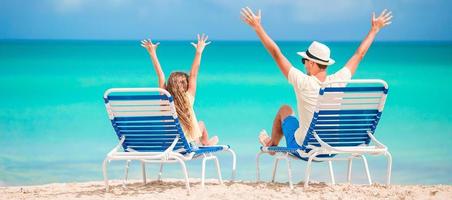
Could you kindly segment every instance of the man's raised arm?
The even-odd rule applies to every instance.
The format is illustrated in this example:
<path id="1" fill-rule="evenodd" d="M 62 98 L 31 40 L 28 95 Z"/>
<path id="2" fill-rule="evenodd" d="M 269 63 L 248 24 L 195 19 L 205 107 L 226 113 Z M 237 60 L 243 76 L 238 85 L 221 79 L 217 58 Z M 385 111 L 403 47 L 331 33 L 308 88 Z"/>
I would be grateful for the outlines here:
<path id="1" fill-rule="evenodd" d="M 362 42 L 359 47 L 355 53 L 349 60 L 346 64 L 345 66 L 350 69 L 352 76 L 355 72 L 358 67 L 359 64 L 374 40 L 374 39 L 376 35 L 380 30 L 382 28 L 390 24 L 391 24 L 391 19 L 392 17 L 391 12 L 387 12 L 386 8 L 380 15 L 377 19 L 375 16 L 375 13 L 373 13 L 371 23 L 371 29 L 368 34 Z"/>
<path id="2" fill-rule="evenodd" d="M 271 55 L 286 78 L 288 77 L 288 75 L 289 71 L 292 66 L 292 65 L 288 60 L 282 53 L 277 45 L 268 35 L 265 31 L 260 22 L 261 20 L 261 11 L 259 10 L 257 15 L 255 15 L 249 7 L 245 7 L 247 8 L 242 8 L 241 15 L 243 21 L 253 28 L 256 32 L 261 41 L 265 47 Z"/>

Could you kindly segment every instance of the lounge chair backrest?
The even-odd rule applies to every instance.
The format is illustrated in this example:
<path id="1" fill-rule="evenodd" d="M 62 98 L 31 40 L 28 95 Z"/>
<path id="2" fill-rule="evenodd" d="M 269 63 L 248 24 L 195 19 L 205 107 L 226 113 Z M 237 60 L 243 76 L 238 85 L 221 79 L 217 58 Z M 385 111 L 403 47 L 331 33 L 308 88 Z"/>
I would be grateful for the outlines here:
<path id="1" fill-rule="evenodd" d="M 317 133 L 321 140 L 331 146 L 356 146 L 364 144 L 369 144 L 370 140 L 368 131 L 373 134 L 380 119 L 384 106 L 388 89 L 387 83 L 382 80 L 353 80 L 349 81 L 324 83 L 319 92 L 318 102 L 304 144 L 306 147 L 308 145 L 321 146 L 312 133 Z M 343 87 L 337 87 L 337 85 L 343 85 Z"/>
<path id="2" fill-rule="evenodd" d="M 179 123 L 172 96 L 165 90 L 158 88 L 113 88 L 106 91 L 104 95 L 104 99 L 109 118 L 119 139 L 124 138 L 123 147 L 125 151 L 161 152 L 166 150 L 178 135 L 180 137 L 174 149 L 184 149 L 189 152 L 189 145 L 184 135 Z"/>

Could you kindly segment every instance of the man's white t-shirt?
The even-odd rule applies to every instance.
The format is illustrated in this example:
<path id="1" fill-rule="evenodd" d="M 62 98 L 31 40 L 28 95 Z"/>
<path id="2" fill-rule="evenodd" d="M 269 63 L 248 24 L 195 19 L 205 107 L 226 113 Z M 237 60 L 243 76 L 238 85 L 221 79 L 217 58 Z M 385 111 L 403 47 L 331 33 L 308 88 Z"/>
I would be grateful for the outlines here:
<path id="1" fill-rule="evenodd" d="M 305 74 L 296 68 L 292 66 L 288 74 L 288 80 L 291 85 L 293 85 L 297 100 L 297 107 L 299 118 L 299 127 L 295 133 L 295 139 L 297 143 L 301 146 L 302 145 L 311 122 L 314 113 L 322 82 L 314 76 L 309 76 Z M 342 81 L 351 79 L 351 72 L 346 66 L 341 69 L 333 74 L 326 77 L 326 82 L 333 81 Z M 336 87 L 345 86 L 343 85 L 336 84 L 331 86 Z"/>

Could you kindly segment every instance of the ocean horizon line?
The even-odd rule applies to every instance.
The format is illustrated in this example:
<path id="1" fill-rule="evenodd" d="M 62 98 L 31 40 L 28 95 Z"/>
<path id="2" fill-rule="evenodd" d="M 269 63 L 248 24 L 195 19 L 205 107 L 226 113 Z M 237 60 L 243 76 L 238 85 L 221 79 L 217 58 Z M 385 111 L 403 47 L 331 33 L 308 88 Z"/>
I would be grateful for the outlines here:
<path id="1" fill-rule="evenodd" d="M 44 42 L 126 42 L 139 41 L 143 39 L 76 39 L 72 38 L 64 39 L 29 39 L 19 38 L 15 39 L 11 38 L 5 39 L 0 39 L 0 42 L 19 42 L 23 41 Z M 373 43 L 392 43 L 413 44 L 452 44 L 452 40 L 382 40 L 380 41 L 376 41 Z M 314 41 L 320 41 L 326 43 L 358 43 L 362 40 L 275 40 L 275 42 L 280 42 L 287 43 L 291 42 L 308 43 Z M 220 43 L 228 42 L 232 42 L 255 43 L 261 43 L 259 39 L 253 40 L 236 40 L 221 39 L 217 40 L 211 40 L 214 42 L 222 42 Z M 191 42 L 195 40 L 177 39 L 152 39 L 153 41 L 166 42 Z"/>

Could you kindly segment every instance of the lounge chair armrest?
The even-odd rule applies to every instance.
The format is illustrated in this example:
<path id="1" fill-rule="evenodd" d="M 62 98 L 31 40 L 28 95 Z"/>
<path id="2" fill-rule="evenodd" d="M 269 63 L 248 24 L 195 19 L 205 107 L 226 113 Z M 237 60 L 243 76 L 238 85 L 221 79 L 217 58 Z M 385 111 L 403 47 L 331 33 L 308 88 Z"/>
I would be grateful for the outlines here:
<path id="1" fill-rule="evenodd" d="M 176 137 L 168 148 L 163 152 L 165 156 L 165 159 L 169 159 L 168 158 L 171 152 L 173 152 L 174 148 L 176 145 L 179 139 L 179 135 L 176 136 Z"/>
<path id="2" fill-rule="evenodd" d="M 375 144 L 380 147 L 387 148 L 384 144 L 377 140 L 374 135 L 373 135 L 371 131 L 367 131 L 367 133 L 368 135 Z"/>
<path id="3" fill-rule="evenodd" d="M 189 154 L 184 154 L 182 155 L 181 153 L 172 151 L 173 152 L 169 152 L 169 156 L 172 156 L 177 157 L 181 159 L 187 161 L 185 160 L 189 160 L 193 159 L 193 158 L 195 154 L 194 152 L 188 153 Z"/>
<path id="4" fill-rule="evenodd" d="M 306 148 L 313 149 L 318 149 L 319 147 L 312 145 L 307 145 Z"/>
<path id="5" fill-rule="evenodd" d="M 119 142 L 107 155 L 110 155 L 114 153 L 114 152 L 118 152 L 121 147 L 122 149 L 122 144 L 123 144 L 125 140 L 125 136 L 122 136 Z"/>
<path id="6" fill-rule="evenodd" d="M 210 145 L 206 147 L 220 147 L 224 149 L 222 150 L 225 151 L 229 149 L 231 147 L 228 145 Z M 206 146 L 199 146 L 199 148 L 205 147 Z"/>
<path id="7" fill-rule="evenodd" d="M 312 133 L 321 146 L 321 147 L 326 148 L 329 150 L 331 150 L 334 148 L 328 144 L 321 139 L 317 134 L 315 131 L 313 132 Z"/>

